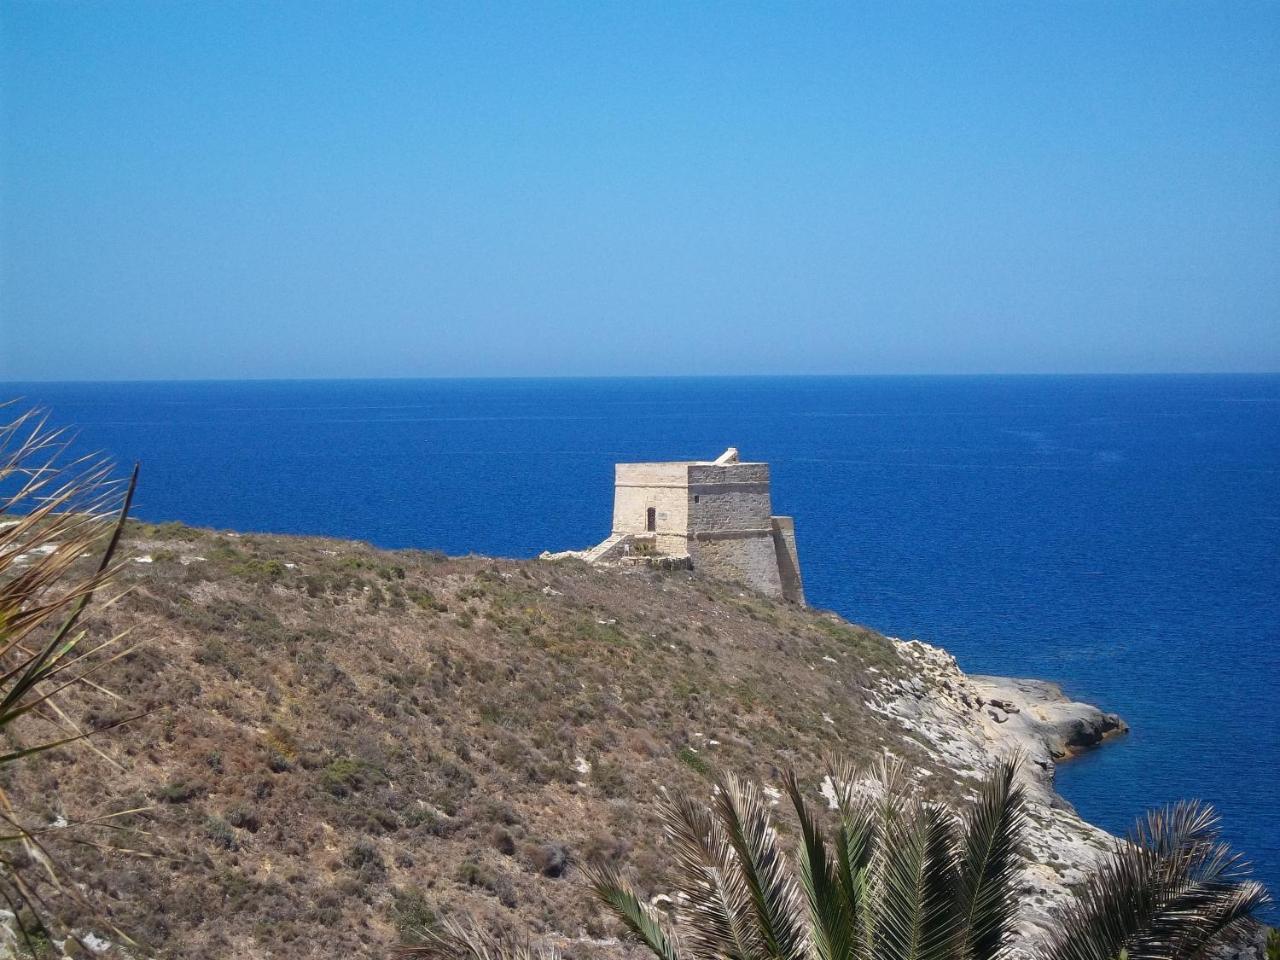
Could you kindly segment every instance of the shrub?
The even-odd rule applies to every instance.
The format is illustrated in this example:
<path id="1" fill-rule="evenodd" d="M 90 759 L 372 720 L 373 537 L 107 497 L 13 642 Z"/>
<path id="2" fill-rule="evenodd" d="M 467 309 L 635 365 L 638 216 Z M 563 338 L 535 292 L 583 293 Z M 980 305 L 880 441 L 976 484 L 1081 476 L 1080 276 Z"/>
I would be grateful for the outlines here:
<path id="1" fill-rule="evenodd" d="M 435 597 L 432 592 L 424 588 L 406 590 L 406 595 L 409 600 L 421 609 L 436 613 L 444 613 L 448 611 L 447 604 Z"/>
<path id="2" fill-rule="evenodd" d="M 511 882 L 507 877 L 497 873 L 485 864 L 474 858 L 468 858 L 459 865 L 455 875 L 459 882 L 485 890 L 496 897 L 504 906 L 514 907 L 517 902 Z"/>
<path id="3" fill-rule="evenodd" d="M 422 890 L 417 885 L 393 891 L 393 899 L 391 912 L 393 925 L 402 941 L 410 943 L 420 942 L 427 931 L 435 928 L 438 923 L 437 914 L 428 902 Z"/>
<path id="4" fill-rule="evenodd" d="M 282 562 L 274 559 L 264 559 L 250 557 L 232 564 L 228 569 L 233 576 L 259 584 L 268 584 L 276 582 L 286 574 L 286 568 Z"/>
<path id="5" fill-rule="evenodd" d="M 205 831 L 207 836 L 218 846 L 228 850 L 237 850 L 238 843 L 233 829 L 224 819 L 214 816 L 205 819 Z"/>
<path id="6" fill-rule="evenodd" d="M 510 856 L 514 854 L 516 849 L 514 839 L 508 830 L 500 826 L 496 826 L 489 832 L 489 839 L 491 846 L 503 855 Z"/>
<path id="7" fill-rule="evenodd" d="M 689 746 L 683 746 L 678 752 L 677 759 L 704 777 L 710 776 L 712 772 L 711 765 Z"/>
<path id="8" fill-rule="evenodd" d="M 165 803 L 176 804 L 186 803 L 200 795 L 204 791 L 201 785 L 182 780 L 178 780 L 166 784 L 159 789 L 158 794 L 159 799 Z"/>
<path id="9" fill-rule="evenodd" d="M 333 761 L 323 769 L 320 779 L 321 786 L 328 792 L 338 797 L 347 797 L 363 788 L 367 783 L 373 769 L 367 764 L 351 758 L 340 758 Z"/>
<path id="10" fill-rule="evenodd" d="M 569 850 L 561 843 L 549 843 L 532 846 L 525 852 L 534 870 L 543 875 L 552 878 L 559 878 L 564 874 L 570 863 Z"/>
<path id="11" fill-rule="evenodd" d="M 620 798 L 627 795 L 627 781 L 624 769 L 620 764 L 598 758 L 591 768 L 591 779 L 596 788 L 605 796 L 611 798 Z"/>
<path id="12" fill-rule="evenodd" d="M 362 838 L 349 848 L 343 859 L 344 864 L 350 868 L 355 870 L 367 879 L 374 879 L 383 877 L 386 873 L 385 863 L 377 847 L 371 839 Z"/>
<path id="13" fill-rule="evenodd" d="M 243 829 L 251 833 L 257 833 L 261 826 L 260 821 L 256 813 L 244 807 L 237 807 L 227 813 L 226 819 L 232 826 Z"/>

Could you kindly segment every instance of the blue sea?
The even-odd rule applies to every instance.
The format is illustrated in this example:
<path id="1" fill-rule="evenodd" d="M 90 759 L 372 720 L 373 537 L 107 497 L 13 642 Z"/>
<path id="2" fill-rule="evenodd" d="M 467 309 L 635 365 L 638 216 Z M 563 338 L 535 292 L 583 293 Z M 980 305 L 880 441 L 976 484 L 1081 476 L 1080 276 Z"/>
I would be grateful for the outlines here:
<path id="1" fill-rule="evenodd" d="M 84 443 L 143 466 L 136 515 L 213 527 L 359 538 L 376 544 L 521 557 L 593 544 L 609 533 L 613 462 L 713 457 L 730 445 L 772 464 L 775 511 L 794 515 L 809 601 L 895 636 L 943 644 L 968 671 L 1054 679 L 1073 695 L 1124 715 L 1133 734 L 1059 770 L 1059 787 L 1086 818 L 1119 832 L 1146 808 L 1188 796 L 1217 804 L 1230 838 L 1251 856 L 1264 883 L 1280 892 L 1280 375 L 1256 376 L 926 377 L 7 384 L 0 389 L 52 408 L 56 422 L 79 426 Z"/>

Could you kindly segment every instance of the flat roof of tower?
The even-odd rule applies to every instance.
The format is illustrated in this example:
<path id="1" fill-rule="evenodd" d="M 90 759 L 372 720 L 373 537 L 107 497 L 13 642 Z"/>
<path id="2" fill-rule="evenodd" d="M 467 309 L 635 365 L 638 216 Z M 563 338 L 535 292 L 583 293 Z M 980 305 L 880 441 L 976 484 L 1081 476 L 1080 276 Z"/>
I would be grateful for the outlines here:
<path id="1" fill-rule="evenodd" d="M 695 465 L 702 466 L 760 465 L 764 461 L 746 461 L 740 460 L 737 448 L 729 447 L 717 458 L 713 460 L 648 461 L 620 463 L 616 466 L 691 466 Z"/>
<path id="2" fill-rule="evenodd" d="M 717 465 L 726 466 L 753 465 L 761 465 L 766 461 L 752 461 L 738 460 L 727 463 L 720 463 L 714 460 L 677 460 L 675 461 L 644 461 L 622 462 L 615 464 L 619 466 L 691 466 L 695 465 L 706 466 L 713 466 Z"/>

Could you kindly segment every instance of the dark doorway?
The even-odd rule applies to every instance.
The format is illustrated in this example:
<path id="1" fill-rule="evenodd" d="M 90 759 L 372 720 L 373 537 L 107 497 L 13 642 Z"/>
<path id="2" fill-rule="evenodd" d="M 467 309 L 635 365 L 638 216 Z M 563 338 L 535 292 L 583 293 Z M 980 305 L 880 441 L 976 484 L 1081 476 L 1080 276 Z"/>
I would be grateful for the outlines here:
<path id="1" fill-rule="evenodd" d="M 656 508 L 652 507 L 648 507 L 646 514 L 646 530 L 653 533 L 656 529 Z"/>

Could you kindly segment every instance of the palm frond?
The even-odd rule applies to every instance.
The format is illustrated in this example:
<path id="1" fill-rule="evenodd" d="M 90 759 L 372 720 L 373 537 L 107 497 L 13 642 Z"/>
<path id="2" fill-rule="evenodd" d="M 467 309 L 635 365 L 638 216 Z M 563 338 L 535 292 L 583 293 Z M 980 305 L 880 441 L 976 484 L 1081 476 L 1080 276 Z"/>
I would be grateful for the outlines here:
<path id="1" fill-rule="evenodd" d="M 806 939 L 795 881 L 789 872 L 779 844 L 776 829 L 755 785 L 727 772 L 718 778 L 714 808 L 735 855 L 733 864 L 749 892 L 758 930 L 768 955 L 777 960 L 800 960 L 805 951 Z"/>
<path id="2" fill-rule="evenodd" d="M 643 903 L 614 867 L 605 865 L 588 865 L 584 870 L 589 885 L 598 899 L 618 915 L 630 931 L 642 941 L 659 960 L 681 960 L 681 955 L 674 934 L 649 906 Z"/>
<path id="3" fill-rule="evenodd" d="M 893 768 L 882 766 L 877 774 L 864 774 L 842 757 L 829 757 L 827 761 L 827 777 L 835 794 L 839 823 L 835 839 L 836 868 L 841 889 L 853 927 L 850 947 L 853 960 L 869 960 L 875 949 L 875 906 L 881 884 L 882 846 L 882 808 L 878 796 L 858 789 L 857 784 L 874 782 L 881 789 L 897 775 Z"/>
<path id="4" fill-rule="evenodd" d="M 800 826 L 794 874 L 783 856 L 769 813 L 755 787 L 727 774 L 719 776 L 711 806 L 678 794 L 664 801 L 662 816 L 674 850 L 677 924 L 670 930 L 611 871 L 594 874 L 595 891 L 660 960 L 673 960 L 686 947 L 694 960 L 1009 960 L 1017 915 L 1016 885 L 1028 815 L 1016 757 L 997 764 L 962 817 L 943 805 L 922 802 L 902 763 L 885 759 L 865 772 L 836 757 L 826 766 L 837 809 L 834 837 L 810 808 L 793 771 L 782 777 Z M 1247 867 L 1218 836 L 1216 814 L 1201 804 L 1184 804 L 1151 814 L 1098 867 L 1077 897 L 1060 911 L 1059 930 L 1044 960 L 1198 960 L 1228 937 L 1247 929 L 1270 898 L 1248 875 Z"/>
<path id="5" fill-rule="evenodd" d="M 451 919 L 411 931 L 419 942 L 399 947 L 396 952 L 399 957 L 425 960 L 559 960 L 560 954 L 552 947 L 535 945 L 528 942 L 496 936 L 487 931 L 473 925 Z"/>
<path id="6" fill-rule="evenodd" d="M 764 960 L 767 951 L 754 919 L 750 893 L 735 863 L 736 855 L 721 825 L 708 808 L 683 795 L 677 795 L 662 803 L 660 815 L 675 850 L 673 881 L 679 897 L 679 911 L 688 935 L 683 939 L 695 956 L 709 960 Z"/>
<path id="7" fill-rule="evenodd" d="M 964 817 L 961 868 L 959 948 L 961 960 L 1000 960 L 1007 955 L 1017 909 L 1016 888 L 1020 845 L 1026 822 L 1025 793 L 1015 780 L 1020 761 L 1015 757 L 998 764 L 983 782 L 976 801 Z"/>
<path id="8" fill-rule="evenodd" d="M 1050 960 L 1111 960 L 1123 951 L 1134 960 L 1188 960 L 1221 943 L 1226 936 L 1249 926 L 1257 912 L 1270 901 L 1264 889 L 1248 879 L 1245 864 L 1219 838 L 1217 816 L 1208 805 L 1192 802 L 1152 812 L 1133 829 L 1128 840 L 1120 843 L 1093 873 L 1082 892 L 1062 912 L 1060 930 L 1050 947 Z"/>
<path id="9" fill-rule="evenodd" d="M 1262 885 L 1252 880 L 1244 880 L 1233 885 L 1231 889 L 1221 893 L 1217 896 L 1201 922 L 1193 928 L 1184 930 L 1172 944 L 1171 955 L 1186 960 L 1198 960 L 1215 947 L 1229 943 L 1257 931 L 1261 925 L 1257 918 L 1260 913 L 1272 904 L 1272 897 Z"/>
<path id="10" fill-rule="evenodd" d="M 959 924 L 958 912 L 960 877 L 956 821 L 953 814 L 943 806 L 919 803 L 908 815 L 898 816 L 886 836 L 883 883 L 878 905 L 877 926 L 877 955 L 885 960 L 948 960 L 953 951 Z"/>
<path id="11" fill-rule="evenodd" d="M 137 481 L 137 467 L 127 483 L 114 479 L 112 464 L 92 456 L 70 455 L 71 434 L 48 428 L 47 415 L 29 410 L 0 425 L 0 725 L 11 745 L 0 757 L 0 768 L 25 761 L 56 748 L 88 741 L 126 720 L 88 731 L 81 729 L 63 704 L 79 688 L 105 689 L 89 678 L 130 652 L 119 644 L 121 636 L 86 644 L 86 632 L 76 629 L 81 616 L 122 567 L 116 555 Z M 95 914 L 77 885 L 61 883 L 55 859 L 44 843 L 103 845 L 75 833 L 90 827 L 107 829 L 97 818 L 81 819 L 54 834 L 28 826 L 7 795 L 0 789 L 0 817 L 7 827 L 1 845 L 21 847 L 27 859 L 0 857 L 0 895 L 15 907 L 16 926 L 31 925 L 33 930 L 60 925 L 40 890 L 42 883 Z M 108 927 L 121 942 L 133 942 L 108 922 Z M 28 863 L 39 871 L 25 877 Z"/>
<path id="12" fill-rule="evenodd" d="M 853 960 L 856 934 L 851 902 L 842 886 L 838 858 L 833 859 L 822 831 L 815 821 L 805 802 L 794 771 L 786 771 L 784 781 L 801 827 L 801 841 L 797 858 L 800 883 L 808 902 L 812 943 L 819 960 Z"/>

